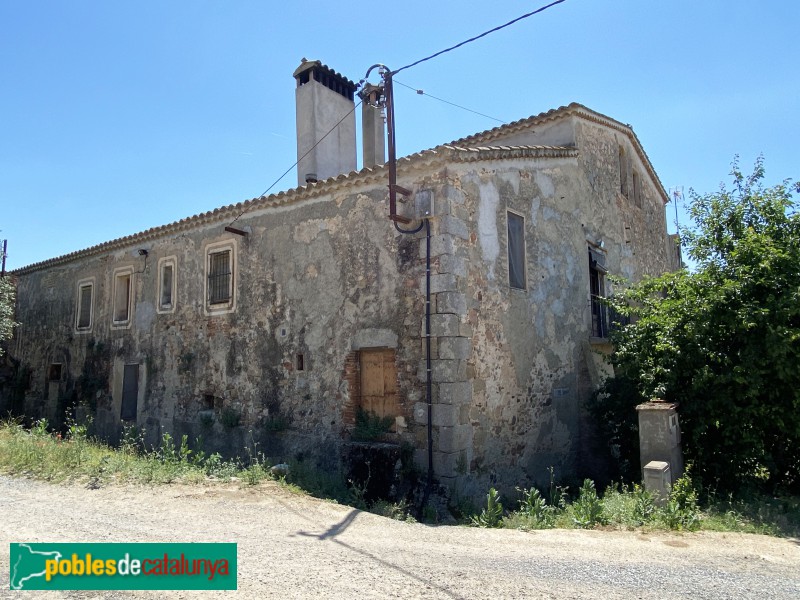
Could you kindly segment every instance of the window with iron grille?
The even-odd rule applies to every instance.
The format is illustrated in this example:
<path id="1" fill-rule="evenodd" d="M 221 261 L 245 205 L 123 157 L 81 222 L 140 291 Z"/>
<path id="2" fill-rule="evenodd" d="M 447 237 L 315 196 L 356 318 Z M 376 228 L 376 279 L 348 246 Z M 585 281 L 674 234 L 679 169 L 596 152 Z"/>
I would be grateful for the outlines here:
<path id="1" fill-rule="evenodd" d="M 227 303 L 231 300 L 232 290 L 232 275 L 231 252 L 230 248 L 222 251 L 213 252 L 208 255 L 208 301 L 210 305 Z"/>
<path id="2" fill-rule="evenodd" d="M 607 271 L 604 266 L 604 255 L 589 248 L 589 253 L 590 296 L 592 325 L 592 337 L 599 338 L 607 338 L 609 333 L 609 328 L 608 309 L 603 300 L 606 295 L 605 276 Z"/>
<path id="3" fill-rule="evenodd" d="M 92 307 L 93 287 L 93 283 L 79 283 L 78 294 L 78 306 L 76 324 L 76 329 L 81 330 L 87 330 L 91 329 L 92 321 Z"/>

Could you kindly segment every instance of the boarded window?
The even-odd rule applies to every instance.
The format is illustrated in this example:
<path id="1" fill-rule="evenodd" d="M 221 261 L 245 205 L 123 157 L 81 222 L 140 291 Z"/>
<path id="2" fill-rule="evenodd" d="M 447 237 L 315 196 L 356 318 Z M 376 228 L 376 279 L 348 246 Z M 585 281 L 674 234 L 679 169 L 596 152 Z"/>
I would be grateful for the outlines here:
<path id="1" fill-rule="evenodd" d="M 635 170 L 632 175 L 633 183 L 633 199 L 636 205 L 641 208 L 642 204 L 641 191 L 641 183 L 639 175 Z"/>
<path id="2" fill-rule="evenodd" d="M 160 306 L 163 308 L 171 308 L 173 304 L 173 289 L 174 265 L 170 263 L 166 263 L 162 265 L 161 276 L 161 285 Z"/>
<path id="3" fill-rule="evenodd" d="M 126 421 L 135 421 L 137 416 L 138 391 L 139 375 L 139 364 L 128 364 L 124 366 L 123 385 L 121 409 L 120 419 Z"/>
<path id="4" fill-rule="evenodd" d="M 88 284 L 79 286 L 79 303 L 77 321 L 77 329 L 87 329 L 91 328 L 92 307 L 92 300 L 93 288 L 92 284 Z"/>
<path id="5" fill-rule="evenodd" d="M 231 298 L 232 287 L 231 250 L 223 250 L 225 251 L 216 252 L 209 254 L 208 285 L 208 300 L 210 304 L 219 304 L 229 302 Z"/>
<path id="6" fill-rule="evenodd" d="M 619 160 L 620 193 L 627 197 L 628 195 L 628 183 L 627 179 L 628 163 L 623 147 L 620 145 L 618 154 Z"/>
<path id="7" fill-rule="evenodd" d="M 361 408 L 368 412 L 372 412 L 381 417 L 395 417 L 400 414 L 397 390 L 397 374 L 395 362 L 395 349 L 364 349 L 360 350 L 361 396 Z"/>
<path id="8" fill-rule="evenodd" d="M 508 230 L 508 252 L 509 284 L 511 288 L 526 289 L 525 259 L 525 242 L 524 217 L 511 212 L 507 212 Z"/>
<path id="9" fill-rule="evenodd" d="M 113 319 L 115 323 L 119 324 L 128 322 L 130 318 L 130 306 L 131 276 L 130 272 L 116 275 L 114 289 L 114 302 Z"/>

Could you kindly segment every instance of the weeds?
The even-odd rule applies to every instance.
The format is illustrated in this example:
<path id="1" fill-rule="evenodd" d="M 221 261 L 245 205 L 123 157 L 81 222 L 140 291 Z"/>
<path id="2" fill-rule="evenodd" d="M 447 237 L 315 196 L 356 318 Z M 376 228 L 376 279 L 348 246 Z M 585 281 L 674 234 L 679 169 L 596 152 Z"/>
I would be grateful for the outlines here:
<path id="1" fill-rule="evenodd" d="M 237 410 L 231 407 L 225 407 L 222 411 L 220 417 L 220 421 L 225 429 L 232 429 L 240 425 L 241 417 L 241 413 Z"/>
<path id="2" fill-rule="evenodd" d="M 599 524 L 604 524 L 605 520 L 603 513 L 603 504 L 602 499 L 598 498 L 594 482 L 589 479 L 585 479 L 579 492 L 579 496 L 575 502 L 571 505 L 573 522 L 579 528 L 591 528 Z"/>
<path id="3" fill-rule="evenodd" d="M 730 531 L 800 537 L 800 498 L 757 496 L 719 500 L 711 495 L 704 496 L 704 508 L 688 474 L 676 481 L 663 508 L 657 507 L 649 493 L 640 486 L 611 485 L 600 497 L 591 481 L 585 481 L 576 498 L 570 503 L 567 488 L 557 485 L 551 468 L 549 491 L 546 495 L 536 488 L 519 489 L 518 509 L 505 515 L 499 493 L 493 488 L 488 491 L 485 509 L 470 518 L 465 499 L 462 517 L 471 524 L 483 527 L 502 527 L 526 530 L 559 527 L 593 527 L 603 523 L 613 527 L 624 528 Z M 191 449 L 186 436 L 177 441 L 165 432 L 157 448 L 148 449 L 144 443 L 144 431 L 133 427 L 125 428 L 119 449 L 113 449 L 88 436 L 88 423 L 67 423 L 66 435 L 50 434 L 47 421 L 39 420 L 28 430 L 17 420 L 0 421 L 0 473 L 25 475 L 51 481 L 77 481 L 96 487 L 122 482 L 154 484 L 176 481 L 191 483 L 213 480 L 222 481 L 241 480 L 243 485 L 255 485 L 276 477 L 270 473 L 268 460 L 253 443 L 246 448 L 249 458 L 244 464 L 238 459 L 225 461 L 219 453 L 208 455 L 201 451 L 202 440 L 198 438 Z M 320 469 L 306 461 L 290 461 L 288 475 L 277 480 L 288 492 L 308 494 L 359 507 L 393 519 L 411 521 L 409 505 L 402 501 L 395 503 L 379 500 L 370 504 L 366 498 L 366 486 L 346 481 L 340 472 Z M 422 509 L 427 522 L 438 522 L 435 504 L 429 503 Z"/>
<path id="4" fill-rule="evenodd" d="M 503 506 L 499 498 L 499 494 L 495 488 L 490 488 L 487 497 L 487 505 L 480 514 L 471 518 L 472 525 L 479 527 L 485 527 L 490 528 L 501 527 L 503 522 Z"/>
<path id="5" fill-rule="evenodd" d="M 352 436 L 353 440 L 360 441 L 374 441 L 389 431 L 394 421 L 391 416 L 381 417 L 371 411 L 367 411 L 359 406 L 356 413 L 356 421 Z"/>

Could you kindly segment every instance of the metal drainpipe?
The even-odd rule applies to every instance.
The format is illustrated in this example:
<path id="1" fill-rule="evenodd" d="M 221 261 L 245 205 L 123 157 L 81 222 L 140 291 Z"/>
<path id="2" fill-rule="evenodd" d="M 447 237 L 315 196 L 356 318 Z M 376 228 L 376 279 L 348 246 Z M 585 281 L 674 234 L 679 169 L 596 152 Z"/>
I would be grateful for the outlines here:
<path id="1" fill-rule="evenodd" d="M 432 422 L 432 389 L 431 334 L 430 320 L 431 314 L 431 294 L 430 290 L 431 266 L 431 234 L 430 221 L 425 219 L 426 231 L 426 290 L 425 311 L 426 361 L 426 391 L 427 413 L 427 434 L 428 456 L 428 474 L 426 490 L 423 506 L 426 504 L 431 490 L 433 479 Z"/>

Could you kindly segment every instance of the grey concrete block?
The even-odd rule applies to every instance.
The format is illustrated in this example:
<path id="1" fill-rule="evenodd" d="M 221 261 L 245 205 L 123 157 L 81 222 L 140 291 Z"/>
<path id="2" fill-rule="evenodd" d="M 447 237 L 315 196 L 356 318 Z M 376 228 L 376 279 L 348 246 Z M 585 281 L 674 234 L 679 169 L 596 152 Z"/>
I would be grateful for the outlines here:
<path id="1" fill-rule="evenodd" d="M 472 443 L 472 432 L 473 430 L 471 425 L 456 425 L 451 427 L 443 426 L 438 429 L 438 446 L 434 447 L 439 451 L 449 453 L 456 452 L 467 449 Z"/>
<path id="2" fill-rule="evenodd" d="M 430 279 L 430 293 L 434 294 L 446 291 L 457 291 L 457 285 L 456 276 L 452 274 L 442 274 L 432 273 Z M 419 289 L 421 293 L 425 293 L 426 287 L 426 279 L 424 276 L 419 278 Z"/>
<path id="3" fill-rule="evenodd" d="M 430 317 L 431 335 L 439 337 L 439 336 L 452 337 L 458 336 L 460 324 L 460 319 L 458 315 L 452 314 L 432 314 Z M 423 319 L 423 331 L 425 325 Z"/>
<path id="4" fill-rule="evenodd" d="M 439 232 L 443 234 L 449 234 L 458 238 L 465 240 L 469 238 L 468 228 L 465 222 L 451 215 L 442 215 L 439 219 Z"/>
<path id="5" fill-rule="evenodd" d="M 457 425 L 458 413 L 457 407 L 452 405 L 436 404 L 432 404 L 432 424 L 436 427 L 452 427 Z"/>
<path id="6" fill-rule="evenodd" d="M 455 204 L 463 204 L 465 199 L 465 195 L 462 190 L 451 185 L 444 185 L 440 193 L 440 197 L 446 198 Z"/>
<path id="7" fill-rule="evenodd" d="M 461 315 L 466 314 L 466 298 L 464 294 L 456 292 L 441 292 L 436 295 L 436 313 L 444 314 L 447 313 Z"/>
<path id="8" fill-rule="evenodd" d="M 462 468 L 462 465 L 465 461 L 463 452 L 456 452 L 450 453 L 433 451 L 433 461 L 434 473 L 440 477 L 455 477 Z"/>
<path id="9" fill-rule="evenodd" d="M 449 360 L 433 359 L 431 362 L 431 374 L 432 382 L 437 383 L 463 381 L 466 376 L 466 362 L 461 360 Z M 420 381 L 426 381 L 427 373 L 427 364 L 425 360 L 421 360 L 417 372 Z"/>
<path id="10" fill-rule="evenodd" d="M 431 257 L 449 254 L 454 254 L 456 249 L 455 240 L 451 234 L 431 234 Z M 426 255 L 427 240 L 424 236 L 419 239 L 419 257 L 424 259 Z"/>
<path id="11" fill-rule="evenodd" d="M 467 271 L 465 258 L 454 255 L 446 254 L 439 257 L 439 273 L 450 273 L 455 275 L 458 277 L 466 277 Z"/>
<path id="12" fill-rule="evenodd" d="M 442 404 L 451 404 L 459 406 L 472 403 L 472 383 L 468 381 L 460 381 L 458 382 L 448 382 L 440 383 L 438 387 L 438 394 L 435 401 Z"/>
<path id="13" fill-rule="evenodd" d="M 470 338 L 460 337 L 441 337 L 436 339 L 438 340 L 438 358 L 443 359 L 466 360 L 470 357 L 472 350 L 472 344 Z"/>
<path id="14" fill-rule="evenodd" d="M 418 402 L 414 404 L 413 413 L 413 419 L 416 424 L 423 425 L 427 425 L 427 417 L 428 411 L 426 402 Z"/>

